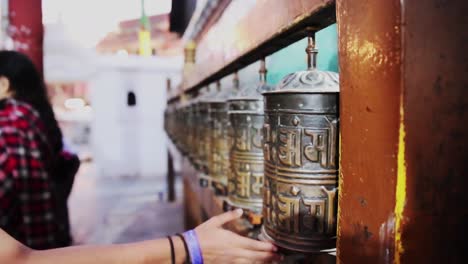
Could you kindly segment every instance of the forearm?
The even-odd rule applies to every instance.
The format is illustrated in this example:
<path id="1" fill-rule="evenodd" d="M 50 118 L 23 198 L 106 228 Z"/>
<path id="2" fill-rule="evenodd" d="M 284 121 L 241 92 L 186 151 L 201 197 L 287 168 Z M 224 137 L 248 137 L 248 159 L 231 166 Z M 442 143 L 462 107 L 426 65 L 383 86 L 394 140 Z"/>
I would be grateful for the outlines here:
<path id="1" fill-rule="evenodd" d="M 43 264 L 56 263 L 79 264 L 97 263 L 108 264 L 140 264 L 163 263 L 171 263 L 171 253 L 168 239 L 161 239 L 157 240 L 134 243 L 117 245 L 103 246 L 79 246 L 64 248 L 41 251 L 31 251 L 26 258 L 25 264 Z M 185 251 L 182 242 L 179 238 L 173 237 L 176 259 L 176 263 L 182 263 L 185 259 Z"/>
<path id="2" fill-rule="evenodd" d="M 45 264 L 56 263 L 79 264 L 138 264 L 171 263 L 171 253 L 170 244 L 167 238 L 137 243 L 106 246 L 81 246 L 41 251 L 35 251 L 27 248 L 0 229 L 0 263 L 19 264 Z M 221 226 L 242 216 L 242 210 L 234 210 L 212 218 L 195 229 L 196 235 L 189 234 L 189 245 L 199 247 L 203 250 L 191 248 L 195 256 L 202 254 L 203 260 L 207 263 L 239 263 L 254 263 L 258 261 L 265 262 L 280 261 L 281 257 L 275 253 L 278 249 L 273 244 L 254 240 L 240 236 L 230 231 L 224 230 Z M 186 259 L 186 255 L 183 242 L 179 237 L 173 236 L 173 240 L 175 249 L 176 263 L 181 264 Z M 195 235 L 197 241 L 193 240 Z"/>

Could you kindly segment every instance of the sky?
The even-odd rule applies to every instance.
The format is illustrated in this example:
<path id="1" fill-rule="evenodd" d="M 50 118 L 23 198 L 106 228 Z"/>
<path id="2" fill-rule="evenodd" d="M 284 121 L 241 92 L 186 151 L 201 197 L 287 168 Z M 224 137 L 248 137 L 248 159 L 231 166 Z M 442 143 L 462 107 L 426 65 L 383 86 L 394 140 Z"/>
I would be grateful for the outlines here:
<path id="1" fill-rule="evenodd" d="M 78 44 L 85 47 L 90 48 L 94 47 L 107 33 L 116 30 L 119 21 L 131 19 L 139 18 L 141 14 L 141 0 L 42 0 L 43 14 L 43 23 L 46 24 L 56 23 L 60 20 L 64 25 L 68 34 Z M 145 10 L 147 15 L 153 15 L 167 13 L 171 11 L 171 0 L 145 0 Z"/>

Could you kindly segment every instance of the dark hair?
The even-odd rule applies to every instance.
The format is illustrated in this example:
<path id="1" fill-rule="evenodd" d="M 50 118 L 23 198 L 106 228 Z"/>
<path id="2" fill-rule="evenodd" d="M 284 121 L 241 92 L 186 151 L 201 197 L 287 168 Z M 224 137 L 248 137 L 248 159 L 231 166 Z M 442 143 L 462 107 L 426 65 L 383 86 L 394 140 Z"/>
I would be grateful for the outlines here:
<path id="1" fill-rule="evenodd" d="M 0 76 L 6 77 L 10 83 L 10 89 L 14 98 L 20 101 L 27 103 L 32 106 L 35 110 L 39 112 L 40 117 L 46 128 L 46 132 L 54 154 L 58 154 L 62 149 L 63 145 L 62 140 L 62 134 L 57 122 L 48 98 L 46 87 L 41 75 L 35 67 L 32 61 L 27 56 L 15 51 L 0 51 Z"/>

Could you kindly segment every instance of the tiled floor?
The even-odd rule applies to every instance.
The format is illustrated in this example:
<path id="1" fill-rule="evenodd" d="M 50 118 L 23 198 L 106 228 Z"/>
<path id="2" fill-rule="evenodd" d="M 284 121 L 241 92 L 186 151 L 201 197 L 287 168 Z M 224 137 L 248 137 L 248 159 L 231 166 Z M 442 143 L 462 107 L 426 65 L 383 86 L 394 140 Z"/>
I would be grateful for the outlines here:
<path id="1" fill-rule="evenodd" d="M 181 196 L 175 203 L 169 203 L 165 201 L 165 191 L 166 185 L 164 177 L 148 179 L 135 178 L 131 179 L 125 178 L 103 178 L 96 174 L 93 163 L 83 163 L 77 176 L 69 201 L 70 216 L 73 236 L 76 244 L 99 244 L 120 243 L 145 240 L 183 231 L 183 209 Z M 180 184 L 177 189 L 181 190 Z M 178 194 L 183 193 L 179 190 Z"/>

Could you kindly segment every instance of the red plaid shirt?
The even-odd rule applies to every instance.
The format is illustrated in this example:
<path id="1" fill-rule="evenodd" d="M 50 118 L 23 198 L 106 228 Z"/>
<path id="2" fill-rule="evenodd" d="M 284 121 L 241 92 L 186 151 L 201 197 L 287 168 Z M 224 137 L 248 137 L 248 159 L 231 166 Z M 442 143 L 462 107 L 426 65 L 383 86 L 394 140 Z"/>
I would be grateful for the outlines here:
<path id="1" fill-rule="evenodd" d="M 55 207 L 50 169 L 51 151 L 46 137 L 44 125 L 41 121 L 37 112 L 28 105 L 12 99 L 0 100 L 0 227 L 18 240 L 35 249 L 51 248 L 56 246 L 56 240 L 57 224 L 54 215 Z"/>

